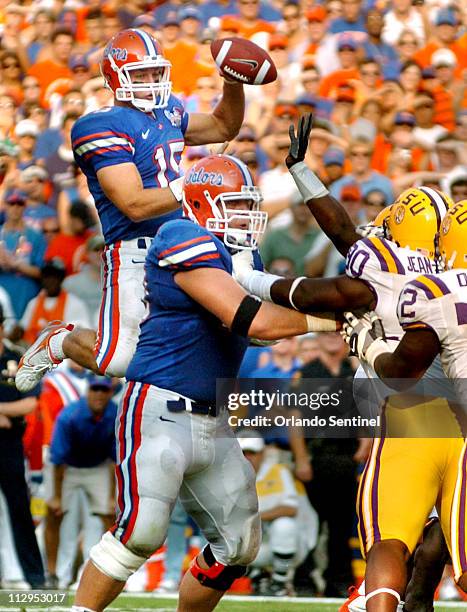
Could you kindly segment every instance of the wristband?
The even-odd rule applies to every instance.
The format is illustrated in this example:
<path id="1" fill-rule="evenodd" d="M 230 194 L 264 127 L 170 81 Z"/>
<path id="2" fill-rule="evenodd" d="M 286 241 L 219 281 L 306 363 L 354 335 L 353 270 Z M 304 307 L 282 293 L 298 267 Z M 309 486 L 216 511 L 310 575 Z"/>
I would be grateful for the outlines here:
<path id="1" fill-rule="evenodd" d="M 317 176 L 311 171 L 303 161 L 292 166 L 289 170 L 305 203 L 313 199 L 325 196 L 330 193 Z"/>
<path id="2" fill-rule="evenodd" d="M 375 370 L 375 362 L 377 358 L 381 355 L 385 353 L 391 353 L 390 347 L 385 341 L 381 339 L 377 339 L 371 343 L 371 344 L 365 352 L 364 358 L 367 363 Z"/>
<path id="3" fill-rule="evenodd" d="M 293 301 L 293 295 L 295 291 L 300 283 L 300 282 L 306 278 L 302 276 L 295 279 L 292 284 L 289 293 L 288 298 L 291 305 L 295 310 L 299 310 L 295 305 Z"/>
<path id="4" fill-rule="evenodd" d="M 327 313 L 322 313 L 319 315 L 311 315 L 307 314 L 306 316 L 307 332 L 332 332 L 337 331 L 337 323 L 335 319 L 334 313 L 329 312 Z"/>
<path id="5" fill-rule="evenodd" d="M 172 192 L 178 203 L 182 202 L 183 184 L 184 178 L 183 176 L 171 181 L 168 186 Z"/>
<path id="6" fill-rule="evenodd" d="M 262 272 L 256 270 L 252 270 L 242 278 L 240 283 L 247 292 L 257 296 L 262 300 L 272 302 L 270 291 L 273 284 L 278 280 L 282 280 L 283 277 Z"/>

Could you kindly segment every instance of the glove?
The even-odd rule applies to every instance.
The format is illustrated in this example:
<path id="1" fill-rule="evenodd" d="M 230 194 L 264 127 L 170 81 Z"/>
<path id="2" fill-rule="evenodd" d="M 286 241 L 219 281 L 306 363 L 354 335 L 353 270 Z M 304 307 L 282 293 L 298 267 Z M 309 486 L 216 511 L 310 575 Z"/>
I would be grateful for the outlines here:
<path id="1" fill-rule="evenodd" d="M 343 326 L 343 330 L 341 334 L 346 342 L 349 344 L 352 355 L 356 355 L 360 360 L 365 360 L 373 369 L 376 358 L 383 353 L 391 352 L 388 344 L 387 344 L 383 325 L 381 320 L 374 311 L 371 311 L 358 318 L 351 312 L 345 312 L 344 316 L 347 322 Z"/>
<path id="2" fill-rule="evenodd" d="M 289 129 L 290 145 L 288 155 L 286 159 L 286 164 L 289 169 L 296 164 L 303 161 L 308 147 L 313 118 L 311 112 L 301 117 L 298 124 L 297 135 L 295 135 L 294 125 L 290 125 Z"/>
<path id="3" fill-rule="evenodd" d="M 365 238 L 370 237 L 381 238 L 385 238 L 385 231 L 384 227 L 380 226 L 375 226 L 370 223 L 364 225 L 360 225 L 356 227 L 356 233 Z"/>
<path id="4" fill-rule="evenodd" d="M 241 250 L 232 256 L 232 276 L 241 286 L 243 283 L 254 268 L 253 251 L 249 250 Z"/>

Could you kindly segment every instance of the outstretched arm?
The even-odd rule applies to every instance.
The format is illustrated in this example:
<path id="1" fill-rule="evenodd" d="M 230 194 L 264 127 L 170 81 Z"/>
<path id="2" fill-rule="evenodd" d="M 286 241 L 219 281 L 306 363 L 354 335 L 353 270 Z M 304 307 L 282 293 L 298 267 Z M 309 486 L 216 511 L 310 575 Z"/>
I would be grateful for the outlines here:
<path id="1" fill-rule="evenodd" d="M 289 129 L 289 134 L 291 143 L 286 161 L 287 166 L 306 204 L 322 229 L 330 239 L 341 254 L 345 256 L 351 245 L 361 237 L 356 232 L 354 224 L 342 205 L 334 198 L 330 194 L 320 180 L 305 163 L 304 160 L 309 141 L 312 124 L 312 114 L 306 114 L 300 118 L 296 136 L 293 124 Z"/>

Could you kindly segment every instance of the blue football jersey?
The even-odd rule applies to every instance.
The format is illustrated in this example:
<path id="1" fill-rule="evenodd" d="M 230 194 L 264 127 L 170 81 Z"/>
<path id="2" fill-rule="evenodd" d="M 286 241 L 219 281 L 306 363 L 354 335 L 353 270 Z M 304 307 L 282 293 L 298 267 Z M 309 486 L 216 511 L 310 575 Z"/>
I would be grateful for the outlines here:
<path id="1" fill-rule="evenodd" d="M 175 283 L 174 276 L 177 272 L 191 270 L 200 267 L 218 268 L 232 274 L 232 263 L 231 256 L 224 243 L 204 228 L 187 219 L 168 221 L 161 227 L 151 245 L 146 260 L 146 297 L 148 304 L 148 314 L 142 322 L 137 348 L 126 374 L 126 379 L 147 383 L 170 390 L 198 401 L 214 402 L 216 397 L 216 379 L 236 377 L 249 341 L 249 339 L 230 332 L 218 319 L 190 297 Z M 255 268 L 262 269 L 261 258 L 255 253 Z"/>
<path id="2" fill-rule="evenodd" d="M 151 113 L 145 113 L 134 108 L 121 106 L 107 107 L 80 117 L 74 125 L 71 134 L 73 151 L 75 160 L 87 178 L 89 189 L 95 201 L 106 243 L 111 244 L 119 240 L 129 240 L 144 236 L 153 237 L 159 228 L 165 221 L 181 217 L 181 210 L 165 214 L 152 219 L 136 223 L 131 221 L 107 198 L 99 184 L 96 172 L 103 167 L 131 162 L 135 164 L 141 176 L 144 188 L 167 187 L 169 182 L 179 177 L 179 164 L 184 145 L 184 134 L 187 128 L 189 115 L 185 113 L 182 103 L 172 95 L 166 108 L 156 110 Z"/>

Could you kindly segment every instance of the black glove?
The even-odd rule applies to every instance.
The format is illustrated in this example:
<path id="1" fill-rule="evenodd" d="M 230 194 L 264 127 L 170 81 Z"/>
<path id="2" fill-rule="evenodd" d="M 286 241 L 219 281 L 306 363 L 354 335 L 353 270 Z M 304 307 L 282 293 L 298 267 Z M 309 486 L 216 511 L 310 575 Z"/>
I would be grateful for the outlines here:
<path id="1" fill-rule="evenodd" d="M 288 155 L 286 159 L 286 164 L 289 169 L 295 164 L 304 160 L 309 141 L 309 138 L 312 126 L 313 117 L 311 113 L 301 116 L 298 124 L 297 135 L 296 137 L 293 123 L 289 128 L 289 135 L 291 143 L 289 149 Z"/>

